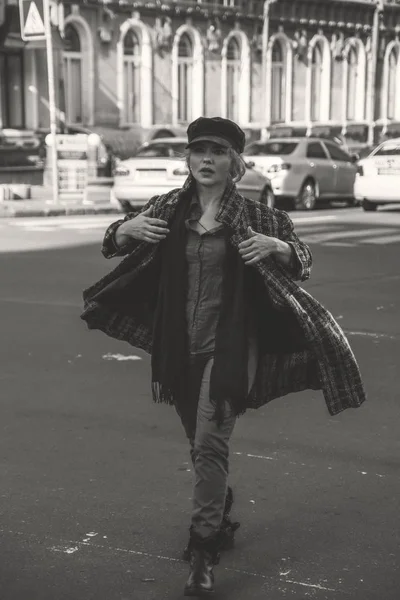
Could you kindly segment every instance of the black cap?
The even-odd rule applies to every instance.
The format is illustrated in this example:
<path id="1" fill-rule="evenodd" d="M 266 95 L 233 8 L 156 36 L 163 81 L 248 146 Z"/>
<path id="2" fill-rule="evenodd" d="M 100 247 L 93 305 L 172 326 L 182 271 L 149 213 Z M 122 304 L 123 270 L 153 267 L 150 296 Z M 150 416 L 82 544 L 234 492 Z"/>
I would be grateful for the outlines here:
<path id="1" fill-rule="evenodd" d="M 206 141 L 210 141 L 226 147 L 231 147 L 239 153 L 243 152 L 245 144 L 245 133 L 238 125 L 231 120 L 219 117 L 199 117 L 189 125 L 187 130 L 188 140 L 187 148 L 195 142 Z"/>

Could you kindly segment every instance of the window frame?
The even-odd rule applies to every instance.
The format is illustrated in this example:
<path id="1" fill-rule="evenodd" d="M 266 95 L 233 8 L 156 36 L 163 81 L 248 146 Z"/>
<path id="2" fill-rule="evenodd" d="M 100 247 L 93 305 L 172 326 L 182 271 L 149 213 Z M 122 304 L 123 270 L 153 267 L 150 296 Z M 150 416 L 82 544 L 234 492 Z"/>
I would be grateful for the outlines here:
<path id="1" fill-rule="evenodd" d="M 0 51 L 0 58 L 3 62 L 4 68 L 3 72 L 4 80 L 0 79 L 2 89 L 0 93 L 0 113 L 2 124 L 2 128 L 7 128 L 24 129 L 26 125 L 26 117 L 25 113 L 26 109 L 25 95 L 24 76 L 25 65 L 24 62 L 24 51 L 17 49 L 19 50 L 7 51 Z M 10 111 L 10 106 L 12 103 L 12 98 L 10 98 L 11 90 L 10 78 L 8 75 L 8 63 L 10 57 L 18 57 L 20 69 L 19 70 L 19 75 L 21 98 L 21 125 L 16 125 L 11 122 Z"/>
<path id="2" fill-rule="evenodd" d="M 128 96 L 128 92 L 130 91 L 130 96 L 134 95 L 138 99 L 134 106 L 130 103 L 124 101 L 124 110 L 123 119 L 126 124 L 141 124 L 141 104 L 140 100 L 141 90 L 141 76 L 142 58 L 141 54 L 142 44 L 136 30 L 131 27 L 125 33 L 122 46 L 123 52 L 123 74 L 124 90 L 123 90 L 125 98 Z M 125 54 L 125 41 L 127 36 L 131 35 L 136 39 L 139 50 L 138 54 Z M 138 82 L 138 88 L 137 93 L 135 93 L 136 87 L 136 79 Z"/>
<path id="3" fill-rule="evenodd" d="M 263 142 L 252 142 L 261 150 L 257 155 L 253 154 L 255 156 L 289 156 L 294 153 L 297 149 L 299 145 L 299 141 L 294 142 L 285 140 L 280 138 L 272 139 Z M 266 153 L 267 146 L 271 146 L 273 144 L 280 144 L 283 146 L 287 146 L 294 145 L 293 149 L 287 153 L 276 152 L 278 153 Z M 247 149 L 244 154 L 252 155 Z"/>
<path id="4" fill-rule="evenodd" d="M 346 121 L 352 121 L 356 120 L 357 110 L 357 97 L 358 83 L 360 75 L 359 71 L 360 67 L 360 63 L 359 48 L 355 46 L 351 46 L 346 57 L 347 63 L 346 100 Z M 350 62 L 353 55 L 356 58 L 354 63 Z M 353 90 L 354 94 L 350 95 Z"/>
<path id="5" fill-rule="evenodd" d="M 396 109 L 399 92 L 399 79 L 398 74 L 400 67 L 400 48 L 396 45 L 391 48 L 387 61 L 388 76 L 387 85 L 387 119 L 396 119 Z M 391 57 L 394 56 L 395 64 L 391 66 Z M 393 89 L 393 95 L 391 92 Z"/>
<path id="6" fill-rule="evenodd" d="M 84 63 L 84 57 L 82 49 L 82 40 L 80 36 L 79 28 L 73 23 L 68 23 L 64 29 L 70 28 L 74 30 L 79 42 L 80 50 L 63 50 L 63 68 L 64 78 L 65 100 L 65 109 L 67 121 L 72 124 L 81 125 L 85 124 L 83 88 L 84 89 L 83 81 Z M 72 66 L 75 61 L 80 64 L 80 78 L 79 87 L 81 121 L 73 120 L 70 116 L 75 112 L 73 109 L 75 103 L 72 82 Z"/>
<path id="7" fill-rule="evenodd" d="M 240 43 L 236 36 L 232 36 L 229 40 L 227 46 L 226 69 L 227 88 L 226 103 L 226 114 L 227 118 L 235 121 L 239 120 L 240 96 L 240 81 L 241 59 L 241 50 Z M 231 44 L 236 46 L 235 51 L 237 48 L 238 55 L 234 58 L 229 58 L 229 48 Z"/>
<path id="8" fill-rule="evenodd" d="M 270 80 L 271 88 L 271 124 L 276 123 L 281 123 L 285 121 L 286 113 L 286 104 L 287 84 L 286 80 L 287 74 L 286 72 L 287 68 L 286 50 L 281 39 L 275 39 L 271 48 L 271 76 Z M 278 47 L 280 52 L 280 61 L 274 61 L 274 51 L 275 47 Z M 273 106 L 275 96 L 278 96 L 279 110 L 275 114 Z M 279 82 L 279 89 L 275 91 L 274 86 L 276 80 L 275 76 L 278 72 L 279 76 L 278 78 Z"/>
<path id="9" fill-rule="evenodd" d="M 192 91 L 193 85 L 194 49 L 194 43 L 190 36 L 187 32 L 183 32 L 178 42 L 177 63 L 177 76 L 178 86 L 177 109 L 177 119 L 179 124 L 183 123 L 187 123 L 192 120 L 193 108 L 193 95 Z M 189 56 L 179 56 L 179 48 L 183 38 L 188 40 L 190 45 L 191 55 Z"/>
<path id="10" fill-rule="evenodd" d="M 324 144 L 326 148 L 331 159 L 331 160 L 341 162 L 352 162 L 351 160 L 351 156 L 339 147 L 337 147 L 333 142 L 325 141 L 324 139 Z M 331 152 L 330 149 L 332 148 L 340 154 L 341 154 L 343 158 L 334 157 Z"/>
<path id="11" fill-rule="evenodd" d="M 313 123 L 321 120 L 322 106 L 322 98 L 323 96 L 322 89 L 324 65 L 324 48 L 322 43 L 319 39 L 314 45 L 312 49 L 310 68 L 311 73 L 310 84 L 310 119 Z M 320 63 L 314 62 L 314 57 L 320 56 Z M 317 102 L 313 102 L 314 98 L 316 98 Z"/>
<path id="12" fill-rule="evenodd" d="M 312 140 L 314 141 L 307 141 L 306 154 L 305 152 L 307 160 L 308 159 L 321 160 L 327 160 L 329 161 L 331 157 L 330 156 L 325 146 L 321 141 L 317 140 Z M 310 156 L 309 154 L 309 150 L 311 145 L 319 146 L 322 150 L 323 156 Z"/>

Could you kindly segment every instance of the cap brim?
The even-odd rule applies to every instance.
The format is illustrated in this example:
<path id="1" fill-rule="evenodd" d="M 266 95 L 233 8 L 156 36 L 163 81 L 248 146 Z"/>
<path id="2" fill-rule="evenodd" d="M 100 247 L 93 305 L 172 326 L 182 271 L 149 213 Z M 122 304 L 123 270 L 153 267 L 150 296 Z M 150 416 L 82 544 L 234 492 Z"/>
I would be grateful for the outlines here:
<path id="1" fill-rule="evenodd" d="M 211 142 L 217 144 L 226 148 L 231 148 L 232 144 L 227 140 L 218 136 L 204 135 L 205 136 L 200 136 L 194 139 L 189 143 L 187 144 L 187 148 L 195 144 L 196 143 L 206 141 Z"/>

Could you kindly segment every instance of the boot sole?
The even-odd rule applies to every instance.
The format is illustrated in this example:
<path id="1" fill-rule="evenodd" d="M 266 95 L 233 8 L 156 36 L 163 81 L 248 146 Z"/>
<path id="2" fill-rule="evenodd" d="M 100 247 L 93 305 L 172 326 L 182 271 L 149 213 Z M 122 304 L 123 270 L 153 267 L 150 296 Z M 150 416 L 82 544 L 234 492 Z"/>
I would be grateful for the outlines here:
<path id="1" fill-rule="evenodd" d="M 186 588 L 184 590 L 184 596 L 189 597 L 187 596 L 194 597 L 209 597 L 215 595 L 215 590 L 207 590 L 196 588 L 198 589 Z"/>

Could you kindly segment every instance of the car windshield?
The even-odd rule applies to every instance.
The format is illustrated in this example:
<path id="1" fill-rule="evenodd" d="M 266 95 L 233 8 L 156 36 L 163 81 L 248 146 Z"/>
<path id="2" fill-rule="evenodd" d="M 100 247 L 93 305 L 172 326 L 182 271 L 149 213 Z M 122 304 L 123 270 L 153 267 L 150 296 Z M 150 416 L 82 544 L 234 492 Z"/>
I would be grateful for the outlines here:
<path id="1" fill-rule="evenodd" d="M 374 156 L 385 155 L 393 156 L 400 155 L 400 143 L 389 143 L 384 145 L 379 149 L 375 152 Z"/>
<path id="2" fill-rule="evenodd" d="M 298 145 L 298 142 L 274 141 L 263 143 L 256 143 L 249 145 L 246 149 L 245 153 L 249 155 L 261 155 L 259 156 L 268 155 L 288 155 L 294 152 Z"/>
<path id="3" fill-rule="evenodd" d="M 151 144 L 146 146 L 139 149 L 136 155 L 138 157 L 152 157 L 175 158 L 175 157 L 182 158 L 185 151 L 186 143 L 182 142 L 183 143 L 179 143 L 169 144 L 163 143 Z"/>

